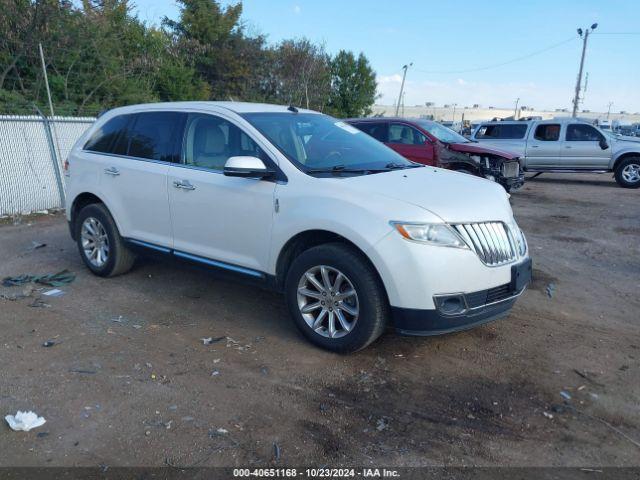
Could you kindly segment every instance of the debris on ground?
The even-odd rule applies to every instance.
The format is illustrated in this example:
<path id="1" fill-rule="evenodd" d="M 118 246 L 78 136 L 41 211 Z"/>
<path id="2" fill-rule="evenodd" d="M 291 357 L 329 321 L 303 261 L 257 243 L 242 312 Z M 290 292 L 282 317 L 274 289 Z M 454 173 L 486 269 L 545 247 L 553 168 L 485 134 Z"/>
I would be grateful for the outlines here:
<path id="1" fill-rule="evenodd" d="M 545 411 L 544 410 L 543 414 L 546 418 L 551 419 L 553 419 L 553 414 L 549 413 Z"/>
<path id="2" fill-rule="evenodd" d="M 280 459 L 281 455 L 281 451 L 279 446 L 278 444 L 274 442 L 273 446 L 274 456 L 274 461 L 276 461 L 276 462 Z"/>
<path id="3" fill-rule="evenodd" d="M 556 286 L 555 283 L 550 283 L 545 287 L 545 291 L 547 295 L 549 298 L 553 298 L 554 295 L 556 290 Z"/>
<path id="4" fill-rule="evenodd" d="M 28 250 L 31 251 L 42 248 L 46 247 L 48 245 L 45 243 L 41 243 L 36 241 L 32 241 L 32 243 Z"/>
<path id="5" fill-rule="evenodd" d="M 56 288 L 57 289 L 53 289 L 43 292 L 42 294 L 46 296 L 56 297 L 60 297 L 64 295 L 66 293 L 65 292 L 61 290 Z"/>
<path id="6" fill-rule="evenodd" d="M 223 428 L 219 428 L 215 430 L 214 429 L 210 429 L 207 435 L 211 438 L 213 438 L 217 436 L 222 436 L 228 434 L 228 430 Z"/>
<path id="7" fill-rule="evenodd" d="M 56 343 L 52 340 L 48 340 L 44 342 L 43 342 L 42 346 L 45 347 L 51 347 L 55 345 Z"/>
<path id="8" fill-rule="evenodd" d="M 0 294 L 0 298 L 1 298 L 12 301 L 21 300 L 19 299 L 27 298 L 31 296 L 33 292 L 33 286 L 27 285 L 20 293 L 8 294 Z"/>
<path id="9" fill-rule="evenodd" d="M 561 391 L 560 394 L 565 400 L 571 400 L 572 397 L 571 396 L 568 392 L 564 391 Z"/>
<path id="10" fill-rule="evenodd" d="M 385 418 L 381 418 L 377 420 L 376 428 L 378 431 L 382 431 L 388 428 L 388 422 Z"/>
<path id="11" fill-rule="evenodd" d="M 201 341 L 202 339 L 204 345 L 211 345 L 211 344 L 219 342 L 228 337 L 224 336 L 220 336 L 222 337 L 212 337 L 202 338 Z"/>
<path id="12" fill-rule="evenodd" d="M 2 285 L 6 287 L 18 286 L 30 283 L 38 283 L 44 285 L 55 287 L 59 287 L 67 285 L 74 281 L 77 276 L 73 273 L 66 269 L 54 274 L 39 275 L 24 274 L 11 277 L 5 277 L 2 281 Z"/>
<path id="13" fill-rule="evenodd" d="M 217 376 L 221 373 L 217 370 L 213 370 L 215 371 L 212 371 L 211 375 L 212 377 Z"/>
<path id="14" fill-rule="evenodd" d="M 242 345 L 241 343 L 230 337 L 223 337 L 227 339 L 227 342 L 226 347 L 230 347 L 234 348 L 239 351 L 243 351 L 248 350 L 252 348 L 251 344 Z"/>
<path id="15" fill-rule="evenodd" d="M 36 298 L 29 306 L 31 307 L 38 308 L 48 308 L 52 305 L 45 302 L 40 298 Z"/>
<path id="16" fill-rule="evenodd" d="M 601 384 L 596 381 L 589 375 L 585 372 L 581 371 L 577 369 L 573 369 L 573 372 L 593 384 L 597 386 L 603 387 L 604 385 Z"/>
<path id="17" fill-rule="evenodd" d="M 15 416 L 13 415 L 6 415 L 5 420 L 13 431 L 25 431 L 27 432 L 34 428 L 42 426 L 47 421 L 42 417 L 40 417 L 32 411 L 22 412 L 24 411 L 18 411 Z"/>

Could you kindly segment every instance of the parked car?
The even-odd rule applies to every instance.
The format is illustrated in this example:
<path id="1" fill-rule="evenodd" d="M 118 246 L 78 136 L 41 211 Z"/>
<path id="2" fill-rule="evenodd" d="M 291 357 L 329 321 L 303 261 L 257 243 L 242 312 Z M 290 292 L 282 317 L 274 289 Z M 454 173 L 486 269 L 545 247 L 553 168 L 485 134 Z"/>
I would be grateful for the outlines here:
<path id="1" fill-rule="evenodd" d="M 469 173 L 495 181 L 504 187 L 507 191 L 521 187 L 524 182 L 524 175 L 521 171 L 517 155 L 477 144 L 448 128 L 434 121 L 421 119 L 387 118 L 363 118 L 346 120 L 351 124 L 375 138 L 410 160 L 419 163 Z"/>
<path id="2" fill-rule="evenodd" d="M 613 172 L 615 179 L 620 186 L 627 188 L 640 188 L 640 141 L 628 137 L 624 138 L 609 131 L 604 131 L 588 123 L 571 118 L 559 118 L 550 120 L 525 122 L 515 121 L 488 122 L 483 124 L 472 134 L 472 139 L 493 147 L 507 149 L 516 153 L 522 158 L 525 172 L 594 172 L 598 173 Z"/>
<path id="3" fill-rule="evenodd" d="M 76 142 L 65 164 L 69 229 L 87 269 L 106 278 L 131 270 L 137 253 L 149 252 L 174 257 L 216 269 L 282 292 L 296 326 L 312 343 L 336 352 L 353 352 L 372 343 L 390 323 L 404 334 L 433 335 L 469 328 L 506 315 L 531 278 L 531 262 L 524 236 L 514 218 L 506 192 L 496 184 L 476 177 L 414 164 L 347 123 L 313 111 L 269 105 L 228 102 L 182 102 L 129 106 L 108 111 Z"/>

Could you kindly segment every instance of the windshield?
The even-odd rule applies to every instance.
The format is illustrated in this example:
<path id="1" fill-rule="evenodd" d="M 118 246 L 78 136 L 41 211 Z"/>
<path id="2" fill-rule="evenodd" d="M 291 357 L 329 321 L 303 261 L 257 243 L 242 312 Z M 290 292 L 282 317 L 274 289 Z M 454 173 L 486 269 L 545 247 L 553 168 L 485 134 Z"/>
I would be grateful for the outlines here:
<path id="1" fill-rule="evenodd" d="M 374 173 L 371 171 L 386 171 L 394 169 L 414 167 L 419 165 L 409 161 L 370 136 L 346 123 L 322 114 L 275 112 L 277 113 L 247 113 L 242 116 L 264 135 L 272 143 L 295 164 L 309 173 L 316 173 L 322 171 L 353 173 Z"/>
<path id="2" fill-rule="evenodd" d="M 442 142 L 447 143 L 469 143 L 468 139 L 452 130 L 436 122 L 424 120 L 417 120 L 416 123 L 425 130 Z"/>

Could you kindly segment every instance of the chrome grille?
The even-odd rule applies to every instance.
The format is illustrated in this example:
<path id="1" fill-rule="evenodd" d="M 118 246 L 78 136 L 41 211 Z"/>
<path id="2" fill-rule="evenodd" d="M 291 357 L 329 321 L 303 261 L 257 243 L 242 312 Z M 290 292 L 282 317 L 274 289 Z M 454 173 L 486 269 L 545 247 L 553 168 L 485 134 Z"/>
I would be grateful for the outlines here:
<path id="1" fill-rule="evenodd" d="M 518 176 L 519 174 L 519 163 L 517 162 L 505 162 L 502 166 L 502 175 L 506 178 L 514 178 Z"/>
<path id="2" fill-rule="evenodd" d="M 481 223 L 459 224 L 452 225 L 465 241 L 471 250 L 475 252 L 483 263 L 489 266 L 496 266 L 505 264 L 514 261 L 518 256 L 516 244 L 514 239 L 506 225 L 501 222 L 485 222 Z"/>

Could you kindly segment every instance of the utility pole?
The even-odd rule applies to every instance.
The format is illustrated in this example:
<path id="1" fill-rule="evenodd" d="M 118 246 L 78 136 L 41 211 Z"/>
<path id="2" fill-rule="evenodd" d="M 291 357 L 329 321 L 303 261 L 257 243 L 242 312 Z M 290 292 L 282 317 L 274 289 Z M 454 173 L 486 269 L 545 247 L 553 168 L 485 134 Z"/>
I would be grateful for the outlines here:
<path id="1" fill-rule="evenodd" d="M 397 117 L 399 113 L 400 103 L 402 101 L 403 95 L 403 91 L 406 77 L 407 71 L 410 66 L 412 66 L 412 62 L 408 64 L 407 64 L 402 67 L 404 71 L 401 86 L 400 93 L 398 97 L 398 103 L 397 101 L 395 116 Z"/>
<path id="2" fill-rule="evenodd" d="M 453 103 L 453 108 L 452 119 L 452 123 L 455 122 L 455 112 L 457 104 L 458 103 Z M 452 126 L 453 128 L 453 125 Z"/>
<path id="3" fill-rule="evenodd" d="M 52 117 L 54 116 L 54 112 L 48 78 L 44 56 L 42 46 L 39 42 L 39 52 L 41 60 L 42 69 L 45 82 L 51 116 Z"/>
<path id="4" fill-rule="evenodd" d="M 608 105 L 607 117 L 607 121 L 609 120 L 610 116 L 611 106 L 612 108 L 613 102 L 609 102 Z"/>
<path id="5" fill-rule="evenodd" d="M 579 70 L 576 85 L 575 93 L 573 101 L 573 106 L 572 117 L 576 118 L 577 114 L 578 106 L 580 99 L 581 83 L 587 44 L 588 37 L 591 32 L 597 28 L 598 23 L 592 24 L 590 29 L 586 28 L 583 35 L 583 30 L 580 28 L 577 29 L 578 34 L 583 40 L 583 46 Z"/>
<path id="6" fill-rule="evenodd" d="M 514 120 L 517 120 L 518 118 L 518 106 L 520 98 L 518 97 L 516 100 L 515 104 L 514 115 Z"/>

